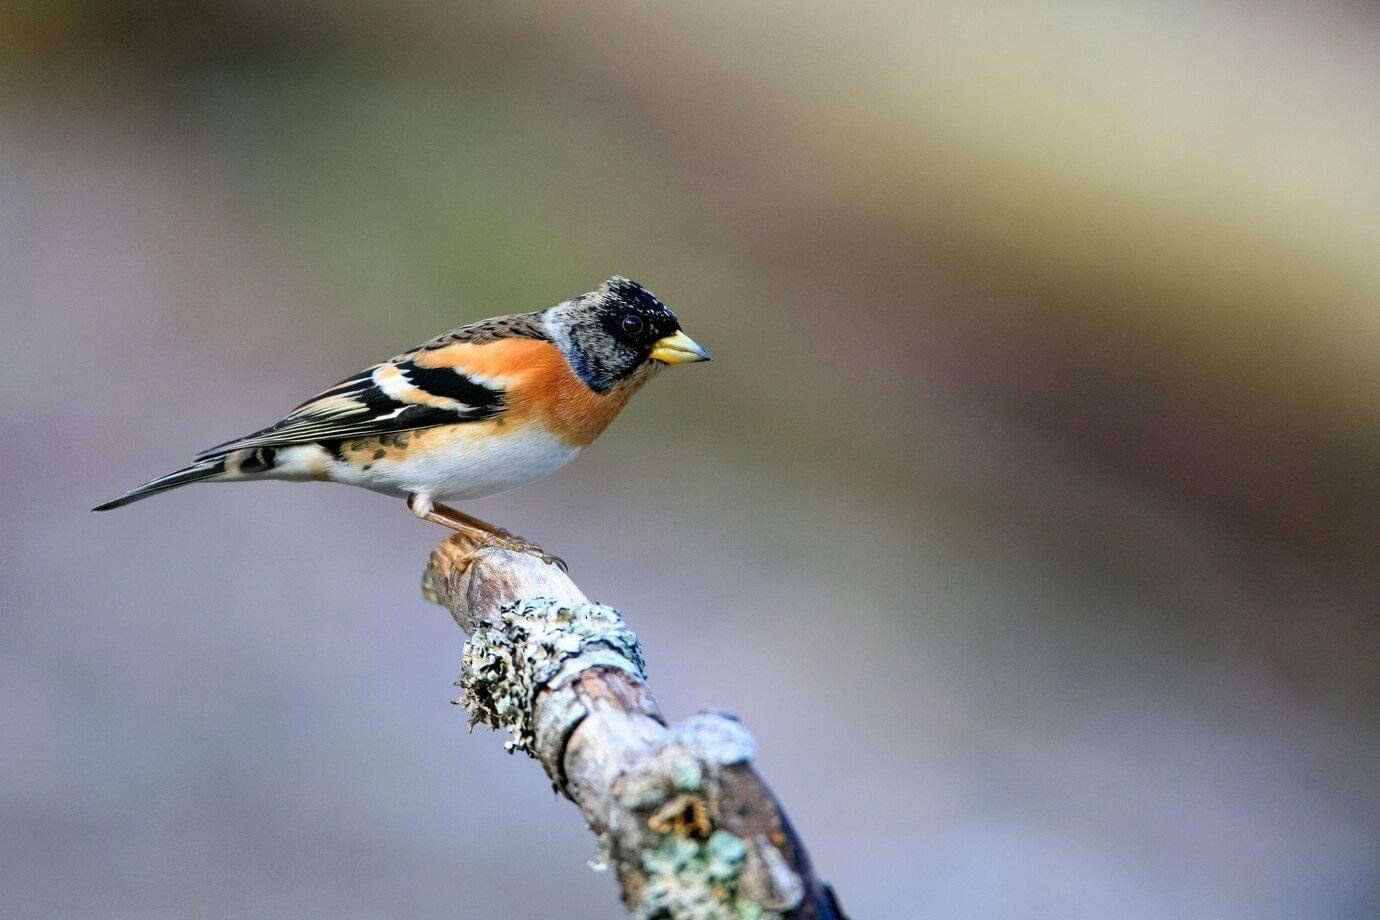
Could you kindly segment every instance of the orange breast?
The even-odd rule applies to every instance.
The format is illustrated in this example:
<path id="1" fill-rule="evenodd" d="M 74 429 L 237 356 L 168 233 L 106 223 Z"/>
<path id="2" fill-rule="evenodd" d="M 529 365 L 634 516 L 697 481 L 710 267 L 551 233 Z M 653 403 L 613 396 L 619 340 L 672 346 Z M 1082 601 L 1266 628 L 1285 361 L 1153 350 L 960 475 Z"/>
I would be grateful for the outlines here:
<path id="1" fill-rule="evenodd" d="M 432 367 L 454 367 L 504 390 L 506 410 L 497 418 L 512 424 L 519 424 L 535 416 L 568 445 L 582 448 L 592 442 L 616 417 L 630 398 L 654 373 L 656 365 L 645 365 L 628 378 L 601 394 L 593 391 L 575 374 L 557 347 L 552 343 L 529 339 L 505 339 L 487 343 L 456 343 L 434 351 L 419 353 L 414 360 L 420 365 Z"/>

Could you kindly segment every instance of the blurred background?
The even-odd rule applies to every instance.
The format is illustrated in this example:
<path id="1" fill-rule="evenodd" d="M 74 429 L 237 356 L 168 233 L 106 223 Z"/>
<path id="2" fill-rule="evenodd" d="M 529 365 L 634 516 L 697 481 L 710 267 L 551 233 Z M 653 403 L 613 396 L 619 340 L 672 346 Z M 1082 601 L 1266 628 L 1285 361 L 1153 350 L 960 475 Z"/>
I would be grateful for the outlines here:
<path id="1" fill-rule="evenodd" d="M 641 280 L 675 309 L 715 362 L 662 375 L 574 465 L 539 485 L 467 507 L 559 551 L 589 595 L 620 606 L 645 643 L 653 686 L 674 719 L 711 704 L 737 712 L 760 741 L 760 765 L 854 918 L 1352 919 L 1380 916 L 1380 9 L 1359 2 L 919 2 L 700 4 L 262 0 L 13 0 L 0 8 L 0 417 L 7 435 L 0 492 L 0 915 L 16 918 L 593 918 L 617 915 L 613 881 L 586 868 L 594 840 L 539 772 L 449 706 L 463 636 L 417 589 L 426 554 L 441 536 L 392 500 L 347 488 L 274 484 L 185 489 L 107 516 L 85 510 L 225 439 L 261 427 L 324 385 L 452 326 L 565 300 L 616 272 Z"/>

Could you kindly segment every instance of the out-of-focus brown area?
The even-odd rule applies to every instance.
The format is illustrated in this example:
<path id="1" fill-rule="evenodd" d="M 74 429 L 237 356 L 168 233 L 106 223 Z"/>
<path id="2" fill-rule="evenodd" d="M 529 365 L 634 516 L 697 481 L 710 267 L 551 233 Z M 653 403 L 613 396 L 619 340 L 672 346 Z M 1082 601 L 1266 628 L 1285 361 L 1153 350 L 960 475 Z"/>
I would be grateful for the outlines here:
<path id="1" fill-rule="evenodd" d="M 0 418 L 5 422 L 0 641 L 0 914 L 29 917 L 608 916 L 613 886 L 580 864 L 588 843 L 573 811 L 544 795 L 536 766 L 508 761 L 446 704 L 460 636 L 417 596 L 416 573 L 437 535 L 387 499 L 337 487 L 190 488 L 102 517 L 85 509 L 223 439 L 260 427 L 327 383 L 458 323 L 558 302 L 617 272 L 640 279 L 676 309 L 715 363 L 662 375 L 595 447 L 550 481 L 472 508 L 559 551 L 592 596 L 618 604 L 644 639 L 658 696 L 673 717 L 710 703 L 738 710 L 822 873 L 856 917 L 1360 918 L 1377 910 L 1380 647 L 1380 58 L 1380 15 L 1368 4 L 752 4 L 519 3 L 485 10 L 419 0 L 353 4 L 67 0 L 0 7 Z"/>

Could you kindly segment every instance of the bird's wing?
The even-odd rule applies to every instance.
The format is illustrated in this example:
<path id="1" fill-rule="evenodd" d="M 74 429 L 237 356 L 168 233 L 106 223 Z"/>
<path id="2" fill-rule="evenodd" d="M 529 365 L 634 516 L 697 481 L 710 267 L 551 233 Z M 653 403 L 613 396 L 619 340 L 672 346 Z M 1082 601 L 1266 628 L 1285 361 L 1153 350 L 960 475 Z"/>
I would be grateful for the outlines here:
<path id="1" fill-rule="evenodd" d="M 358 438 L 491 418 L 504 410 L 505 398 L 503 383 L 491 374 L 480 374 L 466 367 L 479 351 L 487 351 L 505 339 L 547 340 L 539 322 L 531 314 L 496 319 L 453 330 L 415 349 L 349 377 L 302 404 L 280 421 L 250 435 L 220 444 L 199 453 L 198 460 L 218 456 L 243 448 L 275 447 L 348 438 Z"/>

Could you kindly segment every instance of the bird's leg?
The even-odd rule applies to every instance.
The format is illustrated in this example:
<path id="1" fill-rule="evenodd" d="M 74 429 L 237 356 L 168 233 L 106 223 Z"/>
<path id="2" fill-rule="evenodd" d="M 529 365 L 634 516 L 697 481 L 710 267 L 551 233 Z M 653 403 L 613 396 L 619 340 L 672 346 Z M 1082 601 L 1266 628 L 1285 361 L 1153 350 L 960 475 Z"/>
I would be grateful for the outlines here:
<path id="1" fill-rule="evenodd" d="M 503 529 L 446 505 L 434 503 L 425 496 L 415 493 L 408 497 L 408 508 L 420 518 L 466 534 L 481 542 L 490 543 L 496 538 L 502 540 L 514 539 L 514 535 Z"/>
<path id="2" fill-rule="evenodd" d="M 445 506 L 437 506 L 424 496 L 414 493 L 407 498 L 408 508 L 420 519 L 436 523 L 465 535 L 480 545 L 490 545 L 499 534 L 484 522 Z"/>
<path id="3" fill-rule="evenodd" d="M 563 559 L 547 552 L 538 545 L 508 531 L 446 505 L 433 503 L 429 496 L 419 493 L 411 493 L 407 500 L 409 509 L 418 517 L 464 534 L 481 546 L 490 546 L 515 552 L 538 555 L 545 563 L 558 565 L 562 570 L 569 570 Z"/>

